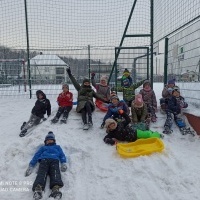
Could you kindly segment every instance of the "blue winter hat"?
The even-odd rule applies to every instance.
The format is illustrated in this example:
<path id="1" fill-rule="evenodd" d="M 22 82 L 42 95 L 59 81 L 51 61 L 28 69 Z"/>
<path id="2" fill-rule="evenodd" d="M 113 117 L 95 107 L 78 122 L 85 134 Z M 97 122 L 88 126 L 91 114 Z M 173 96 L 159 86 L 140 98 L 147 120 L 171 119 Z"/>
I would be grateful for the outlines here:
<path id="1" fill-rule="evenodd" d="M 45 144 L 47 140 L 54 140 L 55 143 L 55 136 L 52 131 L 49 131 L 45 138 L 45 142 L 44 140 Z"/>
<path id="2" fill-rule="evenodd" d="M 172 80 L 168 80 L 168 84 L 174 84 L 175 86 L 175 79 L 170 79 Z"/>
<path id="3" fill-rule="evenodd" d="M 130 82 L 128 78 L 126 78 L 123 80 L 123 84 L 125 87 L 129 87 L 130 86 Z"/>

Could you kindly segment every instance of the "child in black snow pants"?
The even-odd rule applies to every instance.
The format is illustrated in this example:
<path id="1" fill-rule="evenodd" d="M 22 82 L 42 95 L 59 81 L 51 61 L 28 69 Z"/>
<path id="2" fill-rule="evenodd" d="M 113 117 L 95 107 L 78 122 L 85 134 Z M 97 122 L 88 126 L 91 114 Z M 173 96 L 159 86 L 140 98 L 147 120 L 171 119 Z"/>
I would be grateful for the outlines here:
<path id="1" fill-rule="evenodd" d="M 90 80 L 88 79 L 84 79 L 82 85 L 79 85 L 79 84 L 71 73 L 71 69 L 69 68 L 67 68 L 67 72 L 71 81 L 78 92 L 78 98 L 76 110 L 77 112 L 82 114 L 83 126 L 83 130 L 87 130 L 93 125 L 92 118 L 92 112 L 94 111 L 95 107 L 93 100 L 93 96 L 94 97 L 104 102 L 104 103 L 108 103 L 109 102 L 104 99 L 103 99 L 101 95 L 97 94 L 92 88 L 90 84 Z M 87 118 L 88 115 L 88 120 Z"/>
<path id="2" fill-rule="evenodd" d="M 111 119 L 107 119 L 105 123 L 106 123 L 105 125 L 107 129 L 107 131 L 106 129 L 107 134 L 103 139 L 106 144 L 114 145 L 117 143 L 115 142 L 122 141 L 133 142 L 141 138 L 150 138 L 154 137 L 161 138 L 163 137 L 163 135 L 157 132 L 152 132 L 151 130 L 143 131 L 138 129 L 136 130 L 132 128 L 129 124 L 131 122 L 130 117 L 122 110 L 118 110 L 119 113 L 125 120 L 121 122 L 117 123 L 115 120 Z"/>
<path id="3" fill-rule="evenodd" d="M 28 169 L 26 171 L 25 176 L 29 176 L 32 172 L 34 167 L 37 163 L 38 162 L 40 163 L 38 173 L 37 171 L 37 176 L 33 184 L 32 190 L 33 190 L 35 199 L 41 199 L 42 197 L 42 191 L 44 191 L 46 183 L 47 177 L 48 174 L 50 177 L 50 189 L 52 189 L 52 191 L 50 195 L 50 197 L 57 198 L 57 197 L 62 198 L 62 193 L 58 190 L 64 185 L 61 178 L 61 175 L 59 167 L 59 160 L 61 163 L 61 171 L 64 172 L 68 169 L 66 163 L 67 159 L 60 146 L 56 144 L 55 136 L 53 132 L 49 132 L 44 141 L 45 145 L 40 148 L 35 154 L 31 161 L 30 161 Z"/>
<path id="4" fill-rule="evenodd" d="M 19 136 L 22 137 L 24 137 L 29 129 L 35 125 L 38 125 L 43 118 L 44 122 L 46 119 L 45 117 L 44 119 L 44 113 L 45 115 L 47 111 L 47 114 L 48 118 L 51 114 L 51 105 L 49 99 L 46 98 L 46 96 L 43 91 L 39 90 L 36 92 L 37 100 L 35 103 L 35 105 L 32 110 L 30 118 L 28 122 L 24 122 L 22 126 L 21 127 L 21 132 Z"/>

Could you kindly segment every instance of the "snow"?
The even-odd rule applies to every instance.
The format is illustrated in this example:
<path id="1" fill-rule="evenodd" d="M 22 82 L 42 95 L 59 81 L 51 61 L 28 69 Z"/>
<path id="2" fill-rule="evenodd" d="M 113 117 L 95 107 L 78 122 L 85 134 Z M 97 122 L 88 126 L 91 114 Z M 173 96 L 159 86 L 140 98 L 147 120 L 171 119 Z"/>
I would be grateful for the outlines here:
<path id="1" fill-rule="evenodd" d="M 199 165 L 200 161 L 200 141 L 197 135 L 192 141 L 190 135 L 182 136 L 174 125 L 174 131 L 171 136 L 166 135 L 163 140 L 165 145 L 165 149 L 162 153 L 158 153 L 148 156 L 144 156 L 128 159 L 121 158 L 116 151 L 115 146 L 109 146 L 103 142 L 103 138 L 106 134 L 104 129 L 99 128 L 103 118 L 104 114 L 97 109 L 93 114 L 93 120 L 94 124 L 93 128 L 87 131 L 82 131 L 81 116 L 77 114 L 74 107 L 71 112 L 67 124 L 58 124 L 52 125 L 50 122 L 57 110 L 56 95 L 48 97 L 52 103 L 52 116 L 33 130 L 31 134 L 23 138 L 19 138 L 20 127 L 23 121 L 27 121 L 30 115 L 35 99 L 9 98 L 0 99 L 0 108 L 1 112 L 0 119 L 1 128 L 0 137 L 1 144 L 0 159 L 0 199 L 5 200 L 10 200 L 14 199 L 27 200 L 32 199 L 32 184 L 36 176 L 38 165 L 30 176 L 25 177 L 24 174 L 32 157 L 36 151 L 43 143 L 45 136 L 49 131 L 53 131 L 56 137 L 57 144 L 61 146 L 68 158 L 68 168 L 67 172 L 62 173 L 62 178 L 65 185 L 61 190 L 62 191 L 64 200 L 159 200 L 186 200 L 190 199 L 195 200 L 199 200 L 200 176 L 200 169 Z M 158 121 L 151 125 L 151 130 L 155 130 L 162 132 L 165 116 L 158 112 Z M 159 101 L 161 95 L 163 84 L 154 84 L 154 90 Z M 43 199 L 48 199 L 50 192 L 48 179 Z M 193 107 L 191 105 L 189 110 L 194 111 Z M 72 90 L 76 97 L 75 90 Z M 23 190 L 14 192 L 13 190 Z"/>

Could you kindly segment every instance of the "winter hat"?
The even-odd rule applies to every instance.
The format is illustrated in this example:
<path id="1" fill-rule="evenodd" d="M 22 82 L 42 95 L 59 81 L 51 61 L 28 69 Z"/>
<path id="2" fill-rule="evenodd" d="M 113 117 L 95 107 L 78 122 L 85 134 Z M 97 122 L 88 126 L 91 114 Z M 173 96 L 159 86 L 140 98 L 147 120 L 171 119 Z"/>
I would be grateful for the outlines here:
<path id="1" fill-rule="evenodd" d="M 117 99 L 119 102 L 119 97 L 116 95 L 114 95 L 110 97 L 111 102 L 113 99 Z"/>
<path id="2" fill-rule="evenodd" d="M 172 80 L 168 80 L 168 84 L 174 84 L 175 86 L 175 79 L 170 79 Z"/>
<path id="3" fill-rule="evenodd" d="M 171 92 L 172 92 L 173 95 L 174 91 L 176 91 L 180 93 L 180 88 L 177 86 L 175 86 L 173 87 Z"/>
<path id="4" fill-rule="evenodd" d="M 62 85 L 62 89 L 63 87 L 67 87 L 69 90 L 69 85 L 67 83 L 63 83 Z"/>
<path id="5" fill-rule="evenodd" d="M 123 81 L 123 85 L 128 87 L 129 85 L 130 87 L 130 82 L 128 78 L 125 78 Z"/>
<path id="6" fill-rule="evenodd" d="M 125 75 L 129 76 L 130 74 L 130 72 L 129 71 L 126 67 L 123 73 L 123 75 Z"/>
<path id="7" fill-rule="evenodd" d="M 83 80 L 83 86 L 85 82 L 89 82 L 90 84 L 90 80 L 86 78 Z"/>
<path id="8" fill-rule="evenodd" d="M 144 86 L 148 84 L 151 85 L 151 84 L 149 80 L 145 80 L 143 84 L 143 88 L 146 87 Z"/>
<path id="9" fill-rule="evenodd" d="M 47 140 L 54 140 L 54 143 L 56 141 L 55 138 L 55 136 L 52 131 L 49 131 L 45 138 L 44 144 L 45 143 L 46 143 Z"/>
<path id="10" fill-rule="evenodd" d="M 102 76 L 100 79 L 100 81 L 104 81 L 107 82 L 107 77 L 106 76 Z"/>
<path id="11" fill-rule="evenodd" d="M 139 108 L 141 108 L 143 106 L 143 102 L 142 95 L 141 94 L 137 94 L 135 97 L 135 99 L 133 103 L 134 105 L 134 107 Z"/>
<path id="12" fill-rule="evenodd" d="M 111 119 L 107 119 L 105 122 L 105 126 L 107 129 L 110 124 L 114 124 L 116 129 L 117 125 L 117 122 L 114 120 L 110 118 Z"/>
<path id="13" fill-rule="evenodd" d="M 42 90 L 37 90 L 36 93 L 37 98 L 39 98 L 39 94 L 42 94 L 44 99 L 45 97 L 46 99 L 46 96 Z"/>

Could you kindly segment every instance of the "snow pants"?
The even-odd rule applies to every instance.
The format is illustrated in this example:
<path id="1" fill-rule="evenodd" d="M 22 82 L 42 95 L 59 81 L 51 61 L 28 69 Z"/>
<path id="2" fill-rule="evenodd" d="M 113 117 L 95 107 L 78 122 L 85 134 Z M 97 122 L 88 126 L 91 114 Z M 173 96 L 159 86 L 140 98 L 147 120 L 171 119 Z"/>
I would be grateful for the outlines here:
<path id="1" fill-rule="evenodd" d="M 60 169 L 59 168 L 59 160 L 55 159 L 42 159 L 40 163 L 39 168 L 36 179 L 35 180 L 33 184 L 32 190 L 35 191 L 35 189 L 38 184 L 42 186 L 42 190 L 46 189 L 45 188 L 47 176 L 48 174 L 50 177 L 50 189 L 51 189 L 56 185 L 63 187 L 64 184 L 63 183 L 61 177 Z"/>
<path id="2" fill-rule="evenodd" d="M 157 132 L 149 131 L 151 130 L 145 131 L 143 131 L 138 129 L 137 132 L 137 137 L 138 139 L 145 138 L 160 138 L 161 136 L 161 134 Z"/>
<path id="3" fill-rule="evenodd" d="M 58 120 L 63 113 L 63 118 L 66 118 L 67 120 L 70 110 L 71 112 L 72 106 L 67 106 L 65 107 L 59 107 L 58 112 L 57 110 L 56 118 L 57 116 Z"/>
<path id="4" fill-rule="evenodd" d="M 90 102 L 88 100 L 85 104 L 84 108 L 81 110 L 82 118 L 83 123 L 86 124 L 87 124 L 87 113 L 88 115 L 88 120 L 91 121 L 92 121 L 92 106 Z"/>
<path id="5" fill-rule="evenodd" d="M 23 128 L 22 130 L 27 129 L 27 130 L 34 126 L 34 125 L 38 125 L 40 122 L 42 118 L 39 117 L 35 115 L 31 114 L 31 115 L 28 122 L 26 124 Z"/>

